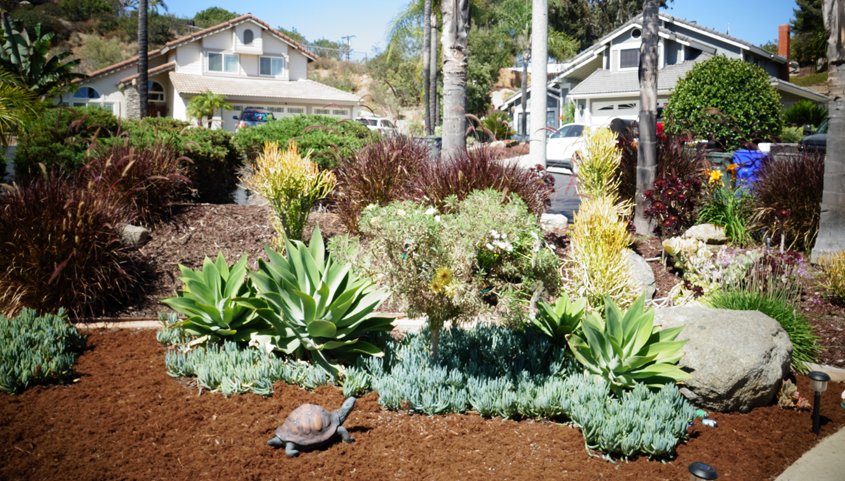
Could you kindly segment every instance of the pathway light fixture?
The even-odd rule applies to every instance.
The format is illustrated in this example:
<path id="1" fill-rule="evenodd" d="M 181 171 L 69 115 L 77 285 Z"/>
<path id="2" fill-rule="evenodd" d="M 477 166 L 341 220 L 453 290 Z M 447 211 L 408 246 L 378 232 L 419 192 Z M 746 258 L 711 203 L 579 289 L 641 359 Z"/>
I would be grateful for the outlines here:
<path id="1" fill-rule="evenodd" d="M 812 429 L 814 433 L 818 435 L 820 431 L 820 413 L 821 395 L 827 388 L 830 377 L 827 373 L 819 371 L 812 371 L 807 375 L 810 379 L 810 386 L 814 393 L 814 398 L 812 416 Z"/>

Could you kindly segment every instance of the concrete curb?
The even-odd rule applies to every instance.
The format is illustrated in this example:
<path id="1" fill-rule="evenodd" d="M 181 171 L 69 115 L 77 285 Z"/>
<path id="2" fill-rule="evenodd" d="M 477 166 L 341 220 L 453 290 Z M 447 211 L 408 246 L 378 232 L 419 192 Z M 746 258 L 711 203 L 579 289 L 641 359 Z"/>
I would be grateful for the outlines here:
<path id="1" fill-rule="evenodd" d="M 815 364 L 807 363 L 807 366 L 810 371 L 821 371 L 827 373 L 831 377 L 831 381 L 836 382 L 845 382 L 845 369 L 824 365 Z"/>

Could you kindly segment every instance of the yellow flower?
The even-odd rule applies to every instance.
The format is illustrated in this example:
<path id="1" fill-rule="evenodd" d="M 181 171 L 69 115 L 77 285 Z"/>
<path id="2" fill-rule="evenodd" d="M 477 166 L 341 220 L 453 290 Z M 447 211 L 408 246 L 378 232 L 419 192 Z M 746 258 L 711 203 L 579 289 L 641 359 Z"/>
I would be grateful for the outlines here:
<path id="1" fill-rule="evenodd" d="M 448 267 L 438 267 L 429 285 L 430 290 L 435 294 L 445 294 L 453 281 L 453 275 L 451 271 Z"/>
<path id="2" fill-rule="evenodd" d="M 709 184 L 715 184 L 721 181 L 723 175 L 721 171 L 717 170 L 711 170 L 709 174 Z"/>

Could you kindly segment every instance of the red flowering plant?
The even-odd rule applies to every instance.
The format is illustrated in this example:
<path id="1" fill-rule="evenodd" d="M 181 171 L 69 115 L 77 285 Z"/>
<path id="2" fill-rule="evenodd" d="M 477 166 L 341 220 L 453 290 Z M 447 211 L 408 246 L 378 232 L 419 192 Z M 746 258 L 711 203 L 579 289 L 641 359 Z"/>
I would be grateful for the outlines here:
<path id="1" fill-rule="evenodd" d="M 656 179 L 653 189 L 649 190 L 644 193 L 647 205 L 645 215 L 655 222 L 657 233 L 664 237 L 680 235 L 688 228 L 695 224 L 701 199 L 702 185 L 701 179 L 697 177 L 682 178 L 674 175 Z"/>

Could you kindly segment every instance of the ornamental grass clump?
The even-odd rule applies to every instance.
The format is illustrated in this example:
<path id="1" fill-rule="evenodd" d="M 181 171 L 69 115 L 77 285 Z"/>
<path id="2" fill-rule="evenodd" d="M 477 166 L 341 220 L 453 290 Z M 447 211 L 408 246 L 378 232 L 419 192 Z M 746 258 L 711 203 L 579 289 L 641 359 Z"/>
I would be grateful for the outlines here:
<path id="1" fill-rule="evenodd" d="M 845 302 L 845 250 L 830 256 L 825 256 L 819 259 L 819 265 L 824 275 L 821 282 L 822 287 L 828 296 L 837 302 L 841 303 Z"/>
<path id="2" fill-rule="evenodd" d="M 622 159 L 622 151 L 617 147 L 617 135 L 609 129 L 601 128 L 594 130 L 585 136 L 585 155 L 577 161 L 578 173 L 577 171 L 578 191 L 581 196 L 589 198 L 608 197 L 613 202 L 619 201 L 619 193 L 620 179 L 618 170 Z"/>
<path id="3" fill-rule="evenodd" d="M 322 170 L 306 156 L 301 156 L 296 143 L 289 143 L 287 149 L 281 151 L 277 142 L 269 142 L 264 144 L 264 149 L 253 164 L 253 173 L 245 179 L 245 185 L 268 200 L 275 214 L 274 225 L 278 234 L 277 245 L 282 247 L 286 239 L 293 240 L 302 240 L 303 230 L 311 210 L 317 202 L 327 197 L 336 186 L 336 179 L 333 173 L 327 170 Z"/>
<path id="4" fill-rule="evenodd" d="M 730 244 L 742 247 L 752 242 L 749 225 L 752 211 L 752 197 L 746 189 L 737 185 L 736 176 L 737 164 L 731 164 L 725 169 L 730 174 L 730 179 L 723 179 L 723 173 L 719 170 L 712 170 L 707 172 L 708 180 L 708 188 L 698 212 L 698 223 L 709 223 L 723 227 Z"/>

